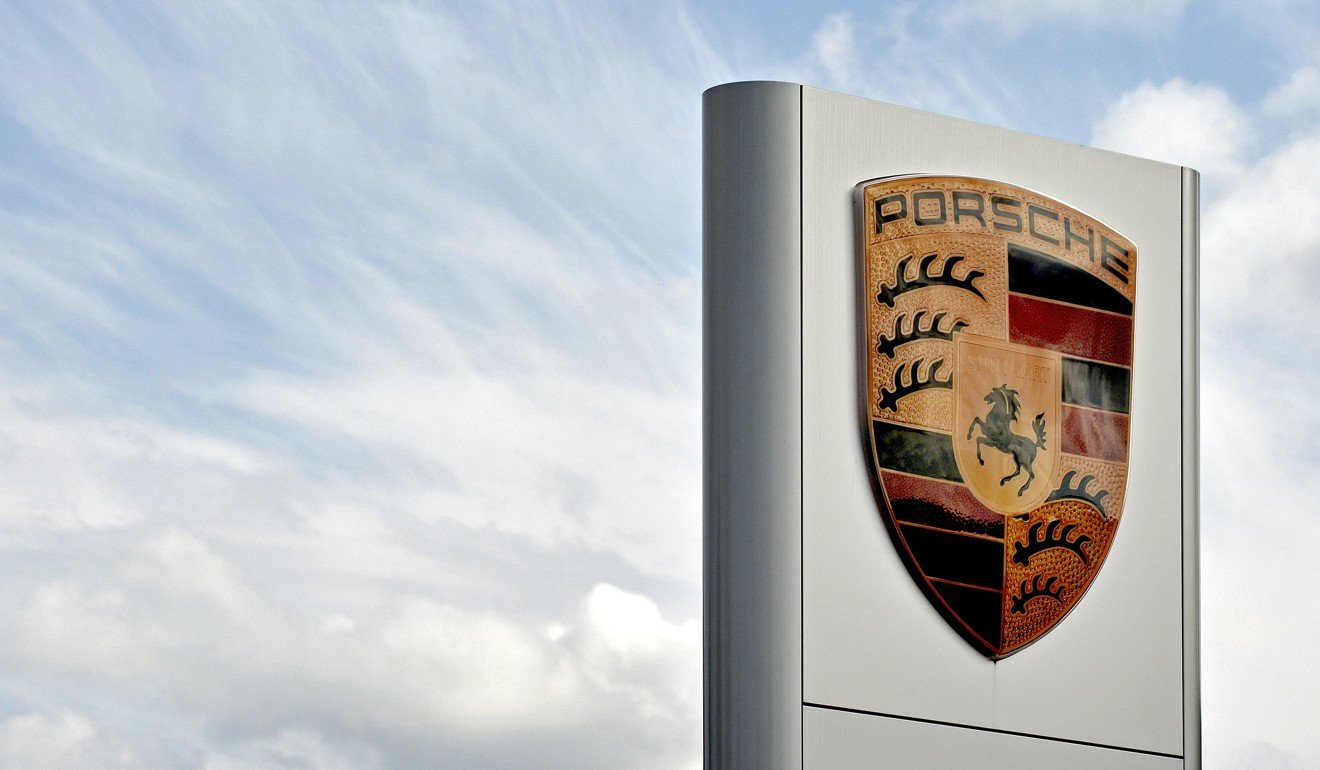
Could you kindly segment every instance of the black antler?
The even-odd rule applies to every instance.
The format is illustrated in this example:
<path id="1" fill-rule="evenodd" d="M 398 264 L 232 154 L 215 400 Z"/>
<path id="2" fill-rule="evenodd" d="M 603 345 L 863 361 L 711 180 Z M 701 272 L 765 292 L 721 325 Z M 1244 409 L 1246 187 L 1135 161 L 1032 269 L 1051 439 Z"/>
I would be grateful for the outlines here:
<path id="1" fill-rule="evenodd" d="M 983 272 L 970 268 L 962 279 L 954 278 L 952 274 L 954 267 L 966 258 L 961 255 L 950 256 L 945 260 L 939 273 L 932 272 L 931 266 L 938 257 L 938 253 L 931 253 L 922 257 L 919 263 L 916 277 L 910 280 L 907 277 L 907 268 L 914 256 L 910 254 L 901 259 L 896 266 L 894 285 L 883 285 L 876 297 L 879 302 L 891 308 L 895 307 L 895 298 L 904 293 L 931 286 L 945 285 L 963 289 L 972 293 L 984 300 L 984 295 L 974 284 L 975 279 L 985 276 Z"/>
<path id="2" fill-rule="evenodd" d="M 1082 548 L 1083 544 L 1092 540 L 1088 535 L 1080 534 L 1073 540 L 1068 539 L 1072 532 L 1078 528 L 1077 524 L 1064 524 L 1062 520 L 1054 519 L 1047 522 L 1037 522 L 1028 529 L 1026 542 L 1015 542 L 1012 562 L 1026 566 L 1034 555 L 1055 548 L 1061 548 L 1074 552 L 1085 564 L 1089 564 L 1088 557 Z"/>
<path id="3" fill-rule="evenodd" d="M 1092 504 L 1101 514 L 1107 518 L 1107 513 L 1102 502 L 1103 498 L 1110 493 L 1106 490 L 1101 489 L 1092 495 L 1085 490 L 1095 477 L 1089 474 L 1082 477 L 1080 481 L 1074 484 L 1074 480 L 1079 472 L 1070 470 L 1061 478 L 1061 486 L 1050 494 L 1045 502 L 1050 502 L 1063 499 L 1077 499 Z"/>
<path id="4" fill-rule="evenodd" d="M 1010 608 L 1011 614 L 1026 614 L 1026 604 L 1032 599 L 1039 597 L 1049 597 L 1062 604 L 1063 587 L 1055 587 L 1059 578 L 1052 576 L 1045 580 L 1043 575 L 1037 575 L 1030 582 L 1030 587 L 1027 580 L 1022 581 L 1018 594 L 1012 598 Z"/>
<path id="5" fill-rule="evenodd" d="M 969 324 L 961 320 L 955 320 L 947 330 L 941 331 L 939 326 L 948 313 L 942 312 L 935 314 L 924 328 L 920 322 L 927 311 L 919 310 L 913 316 L 907 330 L 903 328 L 907 317 L 901 313 L 895 319 L 893 330 L 890 335 L 881 334 L 876 350 L 880 354 L 892 359 L 896 348 L 906 343 L 924 339 L 938 339 L 951 340 L 954 332 L 966 327 Z"/>
<path id="6" fill-rule="evenodd" d="M 924 359 L 918 358 L 908 366 L 899 365 L 894 372 L 892 387 L 882 388 L 878 408 L 896 411 L 898 402 L 902 398 L 918 391 L 930 388 L 952 389 L 952 373 L 944 379 L 938 379 L 937 372 L 944 364 L 944 359 L 937 359 L 927 368 L 925 376 L 920 376 L 918 370 Z M 906 381 L 904 376 L 906 371 Z"/>

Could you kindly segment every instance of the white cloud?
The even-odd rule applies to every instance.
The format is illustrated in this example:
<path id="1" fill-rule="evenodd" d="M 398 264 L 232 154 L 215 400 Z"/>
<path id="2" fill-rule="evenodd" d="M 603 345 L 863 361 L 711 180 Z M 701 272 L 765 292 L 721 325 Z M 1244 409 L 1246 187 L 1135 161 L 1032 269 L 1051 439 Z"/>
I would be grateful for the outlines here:
<path id="1" fill-rule="evenodd" d="M 0 600 L 5 679 L 27 700 L 76 703 L 93 726 L 122 710 L 151 729 L 185 722 L 159 739 L 119 735 L 141 758 L 159 740 L 170 766 L 255 767 L 561 766 L 674 768 L 696 765 L 700 736 L 699 605 L 699 378 L 698 93 L 728 70 L 689 18 L 639 5 L 483 7 L 481 14 L 425 5 L 327 6 L 319 11 L 238 4 L 144 8 L 147 27 L 83 2 L 26 13 L 0 9 L 0 72 L 5 123 L 41 170 L 0 159 L 0 179 L 28 197 L 0 213 L 0 341 L 9 360 L 0 381 L 0 538 L 9 590 Z"/>
<path id="2" fill-rule="evenodd" d="M 1314 119 L 1320 116 L 1320 66 L 1306 66 L 1295 70 L 1286 82 L 1266 94 L 1262 102 L 1262 109 L 1269 115 L 1287 118 L 1306 119 Z"/>
<path id="3" fill-rule="evenodd" d="M 1205 366 L 1203 379 L 1204 687 L 1207 756 L 1226 766 L 1308 767 L 1320 764 L 1320 753 L 1310 716 L 1320 672 L 1296 658 L 1320 632 L 1320 599 L 1307 588 L 1318 577 L 1312 556 L 1320 546 L 1320 537 L 1307 519 L 1320 478 L 1314 450 L 1320 419 L 1305 407 L 1312 399 L 1309 374 L 1320 362 L 1312 346 L 1297 343 L 1320 333 L 1313 311 L 1317 298 L 1315 256 L 1320 253 L 1320 230 L 1310 213 L 1320 202 L 1320 134 L 1313 132 L 1292 138 L 1249 164 L 1204 205 L 1202 222 Z"/>
<path id="4" fill-rule="evenodd" d="M 1320 687 L 1320 673 L 1295 657 L 1320 633 L 1320 600 L 1307 588 L 1318 575 L 1311 556 L 1320 546 L 1320 535 L 1305 519 L 1320 478 L 1313 450 L 1320 420 L 1303 406 L 1311 400 L 1308 375 L 1320 361 L 1311 347 L 1297 344 L 1320 333 L 1311 311 L 1317 299 L 1315 257 L 1320 251 L 1320 228 L 1311 214 L 1320 204 L 1320 135 L 1312 125 L 1258 151 L 1251 139 L 1277 109 L 1268 98 L 1257 112 L 1242 108 L 1217 88 L 1175 80 L 1160 86 L 1144 85 L 1116 100 L 1095 129 L 1095 141 L 1108 147 L 1199 167 L 1204 172 L 1201 229 L 1202 323 L 1202 654 L 1204 738 L 1207 767 L 1300 767 L 1320 764 L 1311 718 L 1313 695 Z M 1296 90 L 1310 78 L 1303 68 L 1280 91 Z"/>
<path id="5" fill-rule="evenodd" d="M 316 756 L 325 735 L 373 735 L 382 762 L 395 766 L 414 751 L 492 753 L 512 759 L 564 735 L 623 729 L 630 736 L 625 745 L 595 745 L 561 766 L 615 766 L 625 756 L 633 767 L 665 767 L 694 762 L 690 737 L 700 724 L 700 621 L 668 622 L 651 599 L 604 584 L 594 586 L 571 616 L 562 618 L 560 635 L 549 635 L 531 621 L 503 617 L 490 610 L 464 610 L 416 596 L 388 600 L 371 615 L 357 618 L 317 615 L 267 596 L 232 564 L 196 537 L 175 530 L 145 543 L 115 568 L 116 577 L 93 574 L 99 590 L 72 579 L 36 587 L 20 621 L 24 665 L 55 674 L 76 674 L 112 688 L 147 680 L 188 712 L 206 714 L 211 729 L 245 738 L 211 762 L 216 767 L 236 767 L 261 760 L 278 745 L 303 746 L 302 755 Z M 309 729 L 291 734 L 284 725 L 309 725 Z M 312 763 L 316 767 L 340 767 L 326 758 Z"/>
<path id="6" fill-rule="evenodd" d="M 9 770 L 104 770 L 111 768 L 142 768 L 141 759 L 131 749 L 111 738 L 101 735 L 87 718 L 74 712 L 65 711 L 53 716 L 35 713 L 9 717 L 0 724 L 0 769 Z"/>
<path id="7" fill-rule="evenodd" d="M 991 24 L 1009 33 L 1018 33 L 1046 22 L 1067 21 L 1097 26 L 1118 25 L 1134 28 L 1163 26 L 1179 16 L 1187 5 L 1187 0 L 975 0 L 964 0 L 943 10 L 942 17 L 947 23 L 961 26 L 972 23 Z"/>
<path id="8" fill-rule="evenodd" d="M 396 501 L 424 520 L 440 517 L 527 535 L 547 547 L 572 542 L 614 550 L 640 569 L 693 576 L 699 569 L 691 539 L 699 518 L 699 467 L 694 444 L 700 432 L 699 412 L 693 393 L 666 394 L 631 385 L 603 383 L 562 365 L 552 368 L 543 361 L 539 369 L 502 377 L 436 372 L 417 365 L 383 367 L 346 379 L 270 377 L 235 395 L 236 402 L 339 439 L 346 438 L 422 470 L 416 481 L 399 480 L 377 489 L 382 501 Z"/>
<path id="9" fill-rule="evenodd" d="M 308 770 L 375 770 L 386 767 L 378 753 L 367 749 L 332 745 L 324 736 L 314 732 L 290 729 L 268 739 L 253 741 L 229 753 L 208 755 L 203 762 L 203 770 L 281 770 L 292 767 Z"/>
<path id="10" fill-rule="evenodd" d="M 812 41 L 816 59 L 833 86 L 845 91 L 855 90 L 858 86 L 858 45 L 853 21 L 850 13 L 836 13 L 827 17 L 812 35 Z"/>
<path id="11" fill-rule="evenodd" d="M 1308 649 L 1320 628 L 1315 621 L 1320 603 L 1304 586 L 1315 572 L 1308 563 L 1320 542 L 1320 538 L 1304 527 L 1285 525 L 1274 517 L 1257 517 L 1249 526 L 1233 527 L 1231 536 L 1206 540 L 1203 550 L 1203 737 L 1207 767 L 1314 767 L 1320 764 L 1320 749 L 1314 736 L 1314 695 L 1320 684 L 1320 674 L 1297 658 L 1298 651 Z M 1272 502 L 1295 515 L 1308 499 L 1308 491 L 1298 484 L 1261 502 L 1262 507 Z M 1250 516 L 1250 512 L 1238 510 L 1233 515 Z"/>
<path id="12" fill-rule="evenodd" d="M 157 626 L 131 625 L 123 615 L 127 610 L 124 592 L 113 588 L 89 589 L 77 583 L 55 582 L 38 586 L 30 597 L 20 631 L 21 644 L 28 659 L 36 664 L 49 663 L 58 665 L 61 669 L 99 676 L 109 671 L 118 677 L 131 677 L 155 673 L 154 656 L 174 640 L 171 634 Z"/>
<path id="13" fill-rule="evenodd" d="M 424 520 L 444 518 L 526 535 L 547 546 L 565 542 L 610 550 L 622 530 L 631 565 L 692 579 L 697 565 L 698 295 L 694 235 L 675 235 L 674 224 L 696 205 L 696 168 L 676 158 L 697 139 L 695 92 L 722 64 L 684 18 L 648 27 L 654 57 L 638 58 L 627 26 L 596 21 L 583 26 L 551 4 L 485 22 L 419 6 L 339 11 L 313 23 L 311 37 L 275 10 L 163 8 L 160 20 L 203 65 L 185 75 L 152 66 L 103 17 L 83 5 L 61 27 L 67 45 L 96 52 L 104 65 L 71 82 L 22 46 L 8 56 L 30 76 L 3 88 L 23 120 L 56 153 L 72 154 L 88 177 L 166 210 L 118 221 L 67 211 L 53 222 L 19 217 L 4 245 L 14 303 L 68 321 L 41 332 L 51 349 L 63 349 L 81 367 L 112 344 L 149 357 L 174 356 L 145 378 L 166 376 L 184 414 L 217 408 L 240 411 L 242 443 L 201 430 L 174 429 L 175 436 L 228 454 L 211 474 L 227 488 L 194 495 L 188 506 L 257 495 L 258 485 L 302 487 L 274 490 L 281 513 L 311 504 L 297 466 L 316 461 L 287 453 L 294 442 L 337 457 L 370 455 L 375 475 L 359 467 L 336 476 L 332 489 L 384 495 L 379 504 Z M 169 506 L 123 496 L 123 485 L 103 478 L 61 487 L 16 471 L 14 498 L 29 517 L 39 504 L 86 526 L 128 525 Z M 120 463 L 61 462 L 64 472 L 102 475 L 154 466 L 157 455 L 128 446 Z M 205 309 L 216 304 L 256 317 L 233 338 L 212 344 L 206 327 L 235 321 Z M 163 465 L 174 455 L 162 429 L 138 417 L 125 432 L 157 443 Z M 106 94 L 113 120 L 88 120 L 81 88 Z M 172 489 L 200 462 L 160 470 L 152 480 Z M 128 295 L 107 304 L 106 289 L 88 278 L 110 274 Z M 53 450 L 29 463 L 39 473 L 53 468 Z M 226 172 L 196 166 L 210 152 Z M 277 232 L 265 219 L 298 222 Z M 182 272 L 182 287 L 163 278 Z"/>
<path id="14" fill-rule="evenodd" d="M 1178 77 L 1158 86 L 1147 83 L 1123 95 L 1109 106 L 1092 131 L 1092 144 L 1104 148 L 1192 167 L 1208 177 L 1240 172 L 1246 155 L 1253 147 L 1255 130 L 1250 117 L 1222 90 L 1210 85 L 1189 83 Z"/>
<path id="15" fill-rule="evenodd" d="M 1313 129 L 1287 141 L 1249 165 L 1229 185 L 1213 178 L 1207 182 L 1222 189 L 1204 207 L 1202 246 L 1208 257 L 1203 280 L 1207 321 L 1221 333 L 1265 332 L 1260 342 L 1275 342 L 1280 353 L 1288 348 L 1291 335 L 1315 336 L 1320 333 L 1320 321 L 1315 318 L 1313 310 L 1320 279 L 1320 219 L 1314 215 L 1320 208 L 1320 131 Z M 1308 351 L 1295 351 L 1313 361 Z"/>
<path id="16" fill-rule="evenodd" d="M 209 508 L 205 499 L 246 480 L 267 477 L 278 469 L 279 461 L 243 444 L 195 431 L 172 427 L 147 418 L 109 418 L 69 413 L 52 389 L 43 393 L 29 383 L 22 389 L 0 390 L 0 506 L 0 539 L 23 539 L 41 532 L 123 529 L 138 524 L 187 498 L 198 509 Z"/>
<path id="17" fill-rule="evenodd" d="M 896 2 L 886 7 L 882 17 L 871 13 L 855 17 L 850 11 L 827 15 L 812 33 L 809 54 L 795 61 L 776 76 L 918 108 L 1002 124 L 1012 123 L 1008 118 L 1019 100 L 1000 84 L 980 76 L 975 61 L 945 54 L 957 44 L 958 32 L 931 28 L 929 8 L 918 2 Z"/>

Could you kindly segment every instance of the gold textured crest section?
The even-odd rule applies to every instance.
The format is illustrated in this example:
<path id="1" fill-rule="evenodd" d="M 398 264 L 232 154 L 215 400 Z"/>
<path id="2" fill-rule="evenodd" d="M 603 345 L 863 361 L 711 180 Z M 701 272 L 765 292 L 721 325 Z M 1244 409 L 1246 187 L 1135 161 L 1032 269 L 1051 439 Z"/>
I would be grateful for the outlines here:
<path id="1" fill-rule="evenodd" d="M 862 196 L 866 247 L 900 238 L 936 231 L 943 235 L 984 234 L 1040 251 L 1084 270 L 1105 282 L 1129 301 L 1135 301 L 1136 245 L 1108 226 L 1085 213 L 1027 189 L 990 180 L 951 176 L 898 178 L 866 187 Z"/>
<path id="2" fill-rule="evenodd" d="M 1098 572 L 1111 544 L 1118 520 L 1105 518 L 1091 505 L 1075 500 L 1066 500 L 1047 504 L 1027 514 L 1008 517 L 1005 530 L 1006 554 L 1002 654 L 1007 654 L 1033 641 L 1058 623 L 1075 606 Z"/>
<path id="3" fill-rule="evenodd" d="M 1054 473 L 1059 454 L 1060 374 L 1060 354 L 1052 351 L 1013 344 L 986 337 L 959 332 L 954 335 L 956 377 L 954 384 L 955 417 L 953 439 L 954 455 L 965 485 L 992 510 L 1006 514 L 1026 512 L 1044 501 L 1053 489 Z"/>
<path id="4" fill-rule="evenodd" d="M 896 295 L 893 308 L 868 315 L 869 339 L 877 341 L 868 360 L 869 402 L 876 406 L 874 415 L 917 426 L 948 431 L 954 422 L 952 393 L 942 389 L 924 390 L 898 402 L 893 408 L 880 407 L 884 389 L 892 391 L 922 374 L 937 362 L 943 362 L 936 376 L 950 372 L 953 364 L 953 341 L 934 337 L 907 343 L 900 348 L 878 350 L 885 340 L 898 340 L 909 334 L 974 329 L 980 334 L 1002 338 L 1007 337 L 1007 279 L 1002 240 L 988 236 L 927 234 L 878 243 L 868 251 L 868 297 L 875 297 L 887 285 L 893 285 L 903 278 L 915 279 L 921 272 L 924 261 L 926 271 L 963 276 L 976 271 L 986 277 L 975 282 L 981 297 L 954 286 L 933 286 L 921 292 Z"/>

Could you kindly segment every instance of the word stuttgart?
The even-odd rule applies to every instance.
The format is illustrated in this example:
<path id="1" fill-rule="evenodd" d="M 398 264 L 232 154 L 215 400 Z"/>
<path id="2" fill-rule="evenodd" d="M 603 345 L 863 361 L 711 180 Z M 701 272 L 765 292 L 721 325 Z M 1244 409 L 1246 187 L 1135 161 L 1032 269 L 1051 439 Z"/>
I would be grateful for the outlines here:
<path id="1" fill-rule="evenodd" d="M 1027 381 L 1036 383 L 1049 384 L 1050 380 L 1048 376 L 1051 370 L 1049 366 L 1031 363 L 1020 356 L 1010 358 L 992 357 L 982 354 L 972 353 L 967 356 L 966 363 L 972 370 L 977 370 L 1017 381 Z"/>
<path id="2" fill-rule="evenodd" d="M 1075 226 L 1071 215 L 1034 204 L 1023 205 L 1022 201 L 1007 195 L 989 195 L 988 202 L 980 192 L 956 190 L 947 195 L 942 189 L 889 194 L 875 200 L 875 233 L 882 234 L 886 225 L 897 222 L 908 222 L 917 227 L 977 222 L 983 228 L 1024 235 L 1039 242 L 1061 248 L 1066 252 L 1076 249 L 1086 254 L 1089 259 L 1125 283 L 1130 281 L 1131 255 L 1102 232 L 1096 233 L 1091 226 Z"/>

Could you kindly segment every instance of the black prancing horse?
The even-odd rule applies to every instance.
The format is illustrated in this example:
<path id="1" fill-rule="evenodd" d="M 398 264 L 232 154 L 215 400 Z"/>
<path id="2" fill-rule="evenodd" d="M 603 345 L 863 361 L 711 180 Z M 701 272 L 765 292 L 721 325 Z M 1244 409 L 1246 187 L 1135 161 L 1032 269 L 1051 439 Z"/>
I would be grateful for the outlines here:
<path id="1" fill-rule="evenodd" d="M 1004 384 L 991 390 L 984 400 L 992 406 L 986 418 L 974 417 L 968 429 L 967 440 L 971 438 L 979 425 L 982 434 L 977 440 L 977 458 L 980 464 L 984 465 L 981 449 L 983 443 L 1012 456 L 1015 462 L 1015 470 L 999 482 L 1001 486 L 1025 469 L 1029 477 L 1016 494 L 1022 495 L 1034 479 L 1033 465 L 1038 449 L 1045 447 L 1044 412 L 1037 415 L 1032 423 L 1037 437 L 1034 443 L 1029 437 L 1013 433 L 1010 426 L 1017 421 L 1020 410 L 1020 404 L 1016 391 Z"/>

